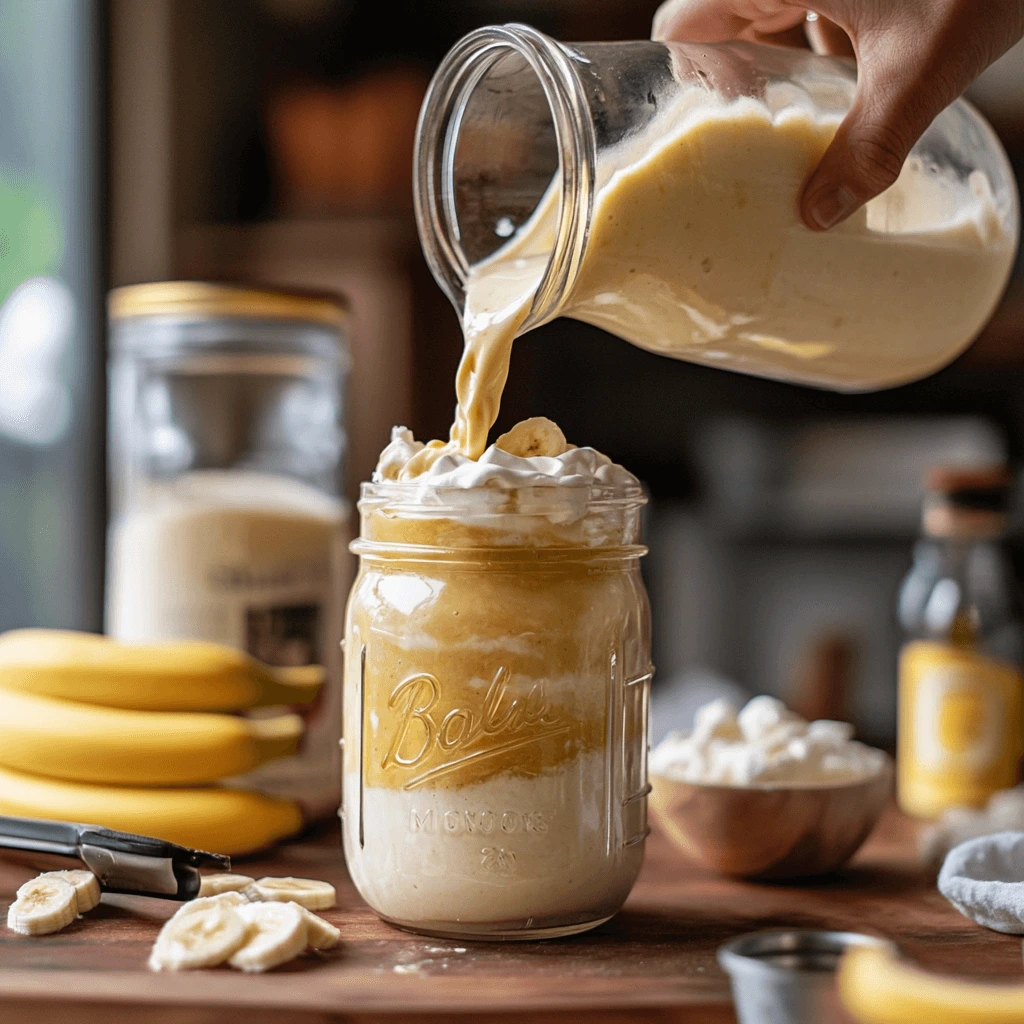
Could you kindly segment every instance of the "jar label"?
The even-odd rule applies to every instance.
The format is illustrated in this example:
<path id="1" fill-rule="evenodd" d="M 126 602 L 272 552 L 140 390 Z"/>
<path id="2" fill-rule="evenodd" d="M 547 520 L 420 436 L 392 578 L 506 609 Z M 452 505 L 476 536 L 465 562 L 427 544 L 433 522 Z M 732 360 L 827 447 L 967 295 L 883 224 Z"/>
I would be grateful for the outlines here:
<path id="1" fill-rule="evenodd" d="M 433 674 L 422 672 L 406 677 L 393 688 L 387 701 L 389 728 L 383 732 L 388 746 L 380 765 L 382 772 L 403 772 L 402 790 L 411 790 L 449 775 L 453 780 L 472 772 L 482 763 L 509 760 L 518 750 L 570 732 L 573 728 L 564 713 L 548 705 L 543 682 L 535 682 L 527 692 L 513 695 L 509 689 L 510 672 L 499 666 L 482 698 L 474 698 L 474 689 L 463 687 L 457 700 L 444 701 L 441 683 Z"/>
<path id="2" fill-rule="evenodd" d="M 968 648 L 928 641 L 915 641 L 905 646 L 900 659 L 899 756 L 899 801 L 907 812 L 931 817 L 951 806 L 984 804 L 993 792 L 1016 784 L 1018 763 L 1024 742 L 1022 715 L 1022 676 L 1016 667 Z"/>

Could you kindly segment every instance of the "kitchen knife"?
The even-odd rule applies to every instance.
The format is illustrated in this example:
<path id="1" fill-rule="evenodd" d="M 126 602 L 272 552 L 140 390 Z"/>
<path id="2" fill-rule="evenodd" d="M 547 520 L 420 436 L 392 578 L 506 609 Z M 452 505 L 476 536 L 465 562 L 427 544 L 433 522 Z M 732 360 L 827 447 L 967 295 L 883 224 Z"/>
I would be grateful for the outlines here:
<path id="1" fill-rule="evenodd" d="M 75 858 L 84 863 L 97 877 L 102 890 L 106 892 L 147 896 L 186 902 L 198 896 L 200 885 L 199 867 L 214 867 L 222 871 L 230 870 L 230 859 L 225 856 L 190 849 L 156 838 L 115 831 L 97 826 L 4 816 L 0 815 L 0 848 Z"/>

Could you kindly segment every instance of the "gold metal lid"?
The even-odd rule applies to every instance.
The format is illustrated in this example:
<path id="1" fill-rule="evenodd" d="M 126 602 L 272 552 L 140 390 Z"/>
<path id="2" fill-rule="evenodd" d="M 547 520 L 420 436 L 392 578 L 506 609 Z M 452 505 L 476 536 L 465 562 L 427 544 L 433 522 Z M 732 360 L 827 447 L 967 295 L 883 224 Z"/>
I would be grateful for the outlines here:
<path id="1" fill-rule="evenodd" d="M 338 328 L 344 325 L 348 316 L 347 302 L 340 296 L 324 292 L 284 291 L 232 284 L 195 281 L 169 281 L 126 286 L 111 290 L 108 300 L 108 315 L 113 321 L 162 316 L 227 318 L 236 317 L 307 322 Z"/>

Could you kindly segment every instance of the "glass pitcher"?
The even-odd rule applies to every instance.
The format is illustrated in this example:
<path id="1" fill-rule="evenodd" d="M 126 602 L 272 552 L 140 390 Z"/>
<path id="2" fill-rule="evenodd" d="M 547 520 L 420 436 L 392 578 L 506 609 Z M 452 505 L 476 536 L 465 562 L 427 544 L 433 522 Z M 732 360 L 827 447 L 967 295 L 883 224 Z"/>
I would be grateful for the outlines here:
<path id="1" fill-rule="evenodd" d="M 967 102 L 957 101 L 936 118 L 912 152 L 897 183 L 845 223 L 826 233 L 809 231 L 798 216 L 799 193 L 853 100 L 856 76 L 852 63 L 799 51 L 747 43 L 703 44 L 640 42 L 562 44 L 525 25 L 485 27 L 461 39 L 440 64 L 421 110 L 416 147 L 414 194 L 421 242 L 434 275 L 462 316 L 473 272 L 483 268 L 525 279 L 534 299 L 521 333 L 563 314 L 600 326 L 641 347 L 673 357 L 791 382 L 853 392 L 893 386 L 925 376 L 949 362 L 970 343 L 992 313 L 1008 277 L 1019 232 L 1017 194 L 1007 158 L 991 128 Z"/>

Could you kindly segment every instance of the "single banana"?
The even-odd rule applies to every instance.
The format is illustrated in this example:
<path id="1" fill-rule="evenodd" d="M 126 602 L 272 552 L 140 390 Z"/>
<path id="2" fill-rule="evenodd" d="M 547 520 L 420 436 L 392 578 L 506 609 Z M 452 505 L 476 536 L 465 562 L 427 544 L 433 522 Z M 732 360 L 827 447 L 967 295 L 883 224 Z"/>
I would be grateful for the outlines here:
<path id="1" fill-rule="evenodd" d="M 100 786 L 53 780 L 0 768 L 0 814 L 75 822 L 83 821 L 119 830 L 157 837 L 193 848 L 229 855 L 238 855 L 258 850 L 298 831 L 304 822 L 297 803 L 239 789 L 214 787 L 159 789 Z"/>
<path id="2" fill-rule="evenodd" d="M 0 687 L 36 695 L 130 710 L 165 711 L 237 711 L 257 707 L 306 704 L 316 696 L 324 679 L 324 669 L 317 665 L 274 669 L 230 647 L 205 641 L 187 641 L 146 644 L 123 644 L 101 635 L 58 630 L 24 629 L 0 634 Z"/>
<path id="3" fill-rule="evenodd" d="M 202 907 L 187 915 L 176 915 L 164 924 L 153 947 L 149 960 L 150 969 L 156 971 L 180 971 L 216 966 L 227 960 L 248 941 L 250 927 L 232 907 L 218 903 Z"/>
<path id="4" fill-rule="evenodd" d="M 274 968 L 295 958 L 305 951 L 308 941 L 308 927 L 300 906 L 284 903 L 254 903 L 236 908 L 234 912 L 249 925 L 249 935 L 245 943 L 229 959 L 230 966 L 246 972 L 261 972 Z"/>
<path id="5" fill-rule="evenodd" d="M 309 949 L 324 950 L 333 948 L 340 942 L 341 931 L 329 922 L 296 903 L 294 905 L 300 908 L 307 925 L 307 942 Z"/>
<path id="6" fill-rule="evenodd" d="M 23 935 L 44 935 L 59 931 L 75 920 L 78 912 L 76 891 L 74 886 L 65 879 L 41 875 L 22 885 L 8 911 L 7 924 L 9 929 Z"/>
<path id="7" fill-rule="evenodd" d="M 132 711 L 41 697 L 0 688 L 0 765 L 19 771 L 80 782 L 142 786 L 204 784 L 249 771 L 271 759 L 297 753 L 303 730 L 303 720 L 295 714 L 259 719 L 212 713 Z"/>
<path id="8" fill-rule="evenodd" d="M 77 907 L 77 913 L 81 915 L 94 909 L 100 902 L 101 892 L 98 880 L 93 872 L 86 870 L 74 869 L 48 872 L 39 877 L 55 877 L 60 878 L 72 885 L 76 889 Z"/>
<path id="9" fill-rule="evenodd" d="M 840 965 L 838 983 L 842 1002 L 854 1019 L 862 1024 L 925 1024 L 930 1021 L 945 1024 L 1024 1024 L 1024 984 L 996 985 L 985 982 L 971 982 L 948 978 L 922 970 L 899 959 L 895 951 L 868 947 L 855 948 L 846 953 Z"/>
<path id="10" fill-rule="evenodd" d="M 294 902 L 311 911 L 333 908 L 336 903 L 336 892 L 333 886 L 323 881 L 290 877 L 264 877 L 253 883 L 244 890 L 250 900 L 269 902 Z"/>
<path id="11" fill-rule="evenodd" d="M 216 896 L 232 892 L 239 893 L 255 881 L 252 877 L 240 874 L 226 873 L 214 873 L 201 876 L 199 897 Z"/>

